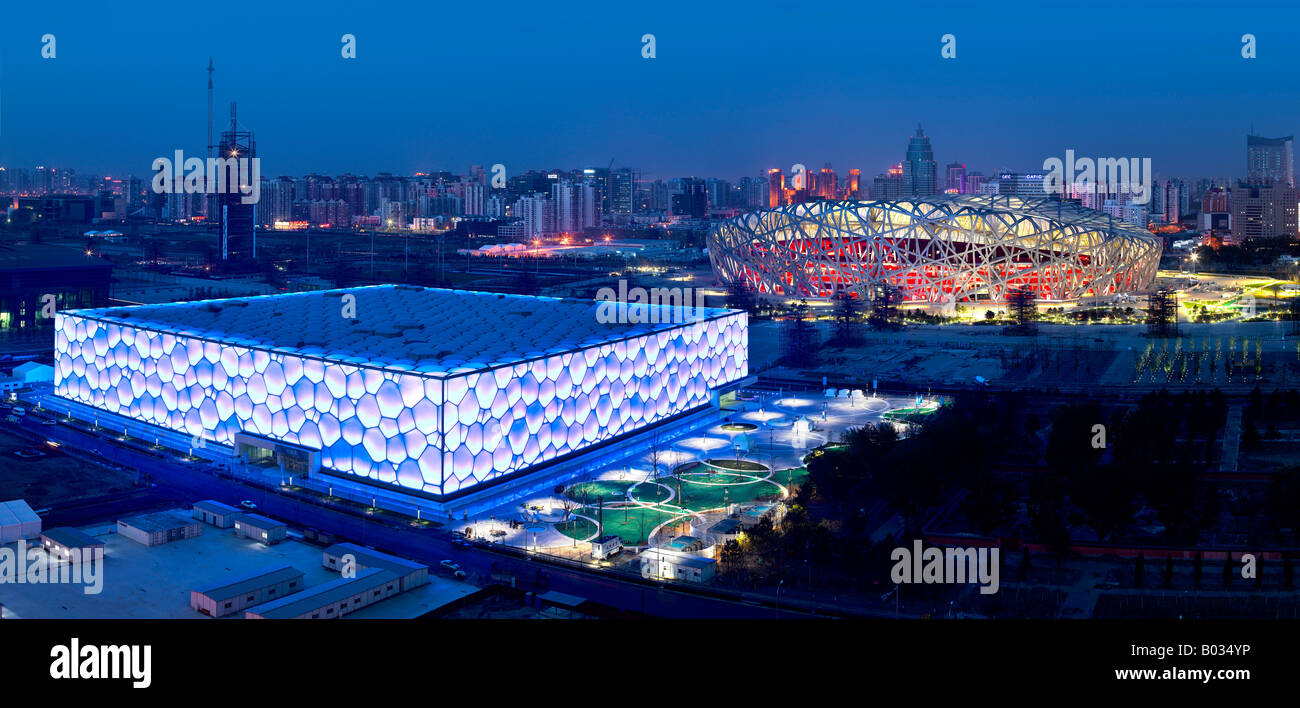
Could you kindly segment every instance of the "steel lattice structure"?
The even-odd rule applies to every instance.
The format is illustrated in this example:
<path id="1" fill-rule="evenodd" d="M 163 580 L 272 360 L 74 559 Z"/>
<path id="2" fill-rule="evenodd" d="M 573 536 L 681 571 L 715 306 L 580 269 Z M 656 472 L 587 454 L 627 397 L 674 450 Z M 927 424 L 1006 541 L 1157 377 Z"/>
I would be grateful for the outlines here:
<path id="1" fill-rule="evenodd" d="M 816 201 L 749 212 L 715 225 L 709 235 L 709 254 L 715 273 L 723 283 L 739 282 L 767 296 L 834 298 L 843 293 L 866 299 L 874 287 L 886 284 L 899 288 L 909 303 L 935 303 L 961 301 L 1003 302 L 1009 289 L 1032 288 L 1039 299 L 1059 301 L 1143 290 L 1153 282 L 1162 250 L 1160 239 L 1144 229 L 1072 203 L 1048 199 L 1028 200 L 1004 196 L 946 196 L 922 200 Z"/>

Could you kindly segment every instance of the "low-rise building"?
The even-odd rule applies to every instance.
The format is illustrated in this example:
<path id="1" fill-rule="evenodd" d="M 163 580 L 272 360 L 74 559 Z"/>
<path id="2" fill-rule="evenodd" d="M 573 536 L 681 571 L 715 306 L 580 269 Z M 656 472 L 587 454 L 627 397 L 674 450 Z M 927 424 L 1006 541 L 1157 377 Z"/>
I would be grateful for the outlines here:
<path id="1" fill-rule="evenodd" d="M 143 545 L 150 546 L 196 537 L 202 533 L 202 526 L 200 522 L 175 511 L 167 511 L 140 515 L 117 521 L 117 533 Z"/>
<path id="2" fill-rule="evenodd" d="M 251 608 L 245 611 L 245 619 L 327 619 L 338 618 L 401 593 L 400 579 L 390 571 L 374 568 L 358 571 L 355 577 L 342 577 Z"/>
<path id="3" fill-rule="evenodd" d="M 105 545 L 102 540 L 76 529 L 68 527 L 57 527 L 46 530 L 41 533 L 41 545 L 52 558 L 73 563 L 83 562 L 103 553 Z"/>
<path id="4" fill-rule="evenodd" d="M 6 544 L 22 539 L 34 539 L 41 535 L 42 522 L 40 518 L 23 499 L 16 499 L 8 501 L 0 502 L 0 544 Z"/>
<path id="5" fill-rule="evenodd" d="M 204 500 L 194 504 L 191 509 L 192 517 L 219 528 L 231 528 L 234 524 L 234 518 L 244 513 L 234 507 L 214 500 Z"/>
<path id="6" fill-rule="evenodd" d="M 256 514 L 244 513 L 233 518 L 233 524 L 236 534 L 242 537 L 254 539 L 268 545 L 273 545 L 282 541 L 287 537 L 287 524 Z"/>
<path id="7" fill-rule="evenodd" d="M 225 580 L 191 591 L 191 607 L 201 613 L 214 617 L 220 617 L 241 612 L 251 607 L 301 591 L 304 586 L 304 573 L 291 566 L 282 565 L 268 567 L 247 575 Z"/>
<path id="8" fill-rule="evenodd" d="M 643 578 L 703 583 L 711 581 L 716 575 L 717 560 L 662 548 L 652 548 L 640 553 L 641 571 Z"/>
<path id="9" fill-rule="evenodd" d="M 341 572 L 350 562 L 354 570 L 376 568 L 393 572 L 399 579 L 401 592 L 428 583 L 428 567 L 419 563 L 351 543 L 337 543 L 323 550 L 322 565 L 327 568 Z"/>

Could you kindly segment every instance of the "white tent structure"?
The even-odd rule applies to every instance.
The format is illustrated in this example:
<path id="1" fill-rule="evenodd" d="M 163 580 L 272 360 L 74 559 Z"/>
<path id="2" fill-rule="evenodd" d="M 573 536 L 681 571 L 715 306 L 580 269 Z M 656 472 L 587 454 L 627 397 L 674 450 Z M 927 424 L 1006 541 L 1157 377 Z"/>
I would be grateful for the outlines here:
<path id="1" fill-rule="evenodd" d="M 17 541 L 21 539 L 30 539 L 39 537 L 42 531 L 40 518 L 24 500 L 0 501 L 0 544 L 5 544 Z"/>

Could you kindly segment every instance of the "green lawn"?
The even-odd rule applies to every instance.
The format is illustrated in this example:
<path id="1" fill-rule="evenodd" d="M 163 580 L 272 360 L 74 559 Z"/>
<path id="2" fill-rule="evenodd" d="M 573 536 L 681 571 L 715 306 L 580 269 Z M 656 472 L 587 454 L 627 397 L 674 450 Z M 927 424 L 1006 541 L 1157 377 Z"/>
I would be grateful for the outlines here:
<path id="1" fill-rule="evenodd" d="M 746 460 L 732 459 L 708 459 L 707 463 L 715 467 L 732 470 L 746 472 L 766 472 L 769 468 L 763 464 Z"/>
<path id="2" fill-rule="evenodd" d="M 612 534 L 620 536 L 626 545 L 641 545 L 645 543 L 651 531 L 659 524 L 677 515 L 672 513 L 639 507 L 619 508 L 613 509 L 606 507 L 604 511 L 604 525 L 603 534 Z M 556 528 L 569 537 L 585 538 L 591 535 L 593 531 L 590 524 L 583 526 L 580 521 L 575 527 L 582 533 L 573 533 L 574 524 L 560 525 Z M 576 512 L 594 519 L 599 516 L 595 507 L 583 507 Z M 568 525 L 568 529 L 559 527 Z"/>
<path id="3" fill-rule="evenodd" d="M 572 499 L 585 502 L 593 502 L 602 497 L 607 501 L 625 500 L 627 491 L 637 482 L 633 481 L 607 480 L 598 480 L 579 483 L 569 487 L 565 491 L 566 496 Z"/>
<path id="4" fill-rule="evenodd" d="M 571 521 L 555 525 L 556 530 L 569 537 L 584 540 L 592 536 L 596 530 L 596 524 L 584 518 L 576 518 Z"/>
<path id="5" fill-rule="evenodd" d="M 639 485 L 632 490 L 632 498 L 638 501 L 657 503 L 667 501 L 672 494 L 669 490 L 659 484 L 647 482 Z"/>

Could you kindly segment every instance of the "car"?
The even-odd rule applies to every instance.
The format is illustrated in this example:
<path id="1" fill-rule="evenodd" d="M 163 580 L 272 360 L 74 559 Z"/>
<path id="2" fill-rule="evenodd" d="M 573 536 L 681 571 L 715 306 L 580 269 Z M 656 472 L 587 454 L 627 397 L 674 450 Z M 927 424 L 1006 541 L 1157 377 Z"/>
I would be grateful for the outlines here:
<path id="1" fill-rule="evenodd" d="M 249 500 L 243 500 L 238 503 L 243 508 L 251 510 L 256 510 L 257 506 L 253 501 Z"/>
<path id="2" fill-rule="evenodd" d="M 449 570 L 454 571 L 460 571 L 460 566 L 456 563 L 449 559 L 447 560 L 442 560 L 440 563 L 441 566 Z"/>
<path id="3" fill-rule="evenodd" d="M 466 571 L 460 570 L 456 570 L 454 573 L 454 577 L 458 579 L 463 579 L 467 577 Z"/>

